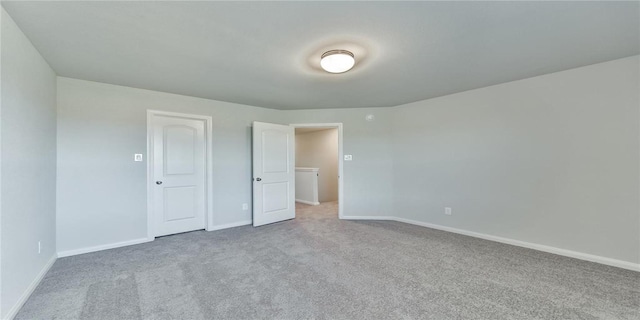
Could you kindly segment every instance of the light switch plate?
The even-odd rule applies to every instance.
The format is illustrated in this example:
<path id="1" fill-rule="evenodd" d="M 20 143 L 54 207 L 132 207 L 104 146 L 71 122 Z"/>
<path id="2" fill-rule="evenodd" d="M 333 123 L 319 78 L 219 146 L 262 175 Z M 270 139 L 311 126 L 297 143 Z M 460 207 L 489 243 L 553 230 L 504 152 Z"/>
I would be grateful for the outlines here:
<path id="1" fill-rule="evenodd" d="M 143 161 L 143 155 L 141 154 L 134 154 L 134 161 L 139 162 Z"/>
<path id="2" fill-rule="evenodd" d="M 353 158 L 352 155 L 344 155 L 344 161 L 352 161 Z"/>

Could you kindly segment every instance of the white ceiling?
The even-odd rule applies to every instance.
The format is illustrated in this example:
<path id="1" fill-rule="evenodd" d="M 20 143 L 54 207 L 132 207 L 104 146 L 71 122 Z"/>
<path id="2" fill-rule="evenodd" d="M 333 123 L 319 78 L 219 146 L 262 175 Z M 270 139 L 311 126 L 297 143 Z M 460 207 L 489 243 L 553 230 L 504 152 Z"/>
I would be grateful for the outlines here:
<path id="1" fill-rule="evenodd" d="M 2 1 L 5 8 L 59 75 L 69 77 L 278 109 L 293 109 L 392 106 L 633 55 L 640 54 L 639 2 L 257 2 L 94 2 L 20 2 Z M 352 71 L 338 75 L 324 73 L 319 68 L 319 57 L 324 51 L 337 48 L 352 50 L 358 62 Z"/>

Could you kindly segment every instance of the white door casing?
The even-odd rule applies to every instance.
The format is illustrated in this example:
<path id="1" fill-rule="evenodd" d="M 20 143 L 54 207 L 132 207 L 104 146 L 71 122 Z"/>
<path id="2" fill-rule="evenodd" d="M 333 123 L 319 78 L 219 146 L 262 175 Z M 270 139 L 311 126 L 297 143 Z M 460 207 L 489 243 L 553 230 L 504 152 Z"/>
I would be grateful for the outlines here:
<path id="1" fill-rule="evenodd" d="M 207 145 L 206 140 L 207 124 L 205 120 L 171 115 L 153 114 L 151 122 L 151 134 L 152 164 L 150 181 L 151 195 L 153 237 L 190 231 L 206 228 L 207 202 L 206 189 L 207 179 Z"/>
<path id="2" fill-rule="evenodd" d="M 258 122 L 253 122 L 253 225 L 258 226 L 295 218 L 295 140 L 294 128 L 289 126 Z"/>
<path id="3" fill-rule="evenodd" d="M 346 216 L 344 208 L 344 176 L 343 169 L 344 165 L 343 158 L 344 153 L 343 150 L 343 123 L 298 123 L 289 125 L 295 128 L 336 128 L 338 131 L 338 196 L 338 213 L 339 219 L 345 219 Z"/>

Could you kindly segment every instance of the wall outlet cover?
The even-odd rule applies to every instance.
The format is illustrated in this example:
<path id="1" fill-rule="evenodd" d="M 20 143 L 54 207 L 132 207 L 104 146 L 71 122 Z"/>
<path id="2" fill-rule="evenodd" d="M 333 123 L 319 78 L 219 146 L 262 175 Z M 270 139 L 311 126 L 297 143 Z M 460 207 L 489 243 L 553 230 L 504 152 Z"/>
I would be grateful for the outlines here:
<path id="1" fill-rule="evenodd" d="M 344 155 L 344 161 L 352 161 L 353 157 L 352 155 Z"/>
<path id="2" fill-rule="evenodd" d="M 139 162 L 143 161 L 143 155 L 141 154 L 134 154 L 134 161 Z"/>

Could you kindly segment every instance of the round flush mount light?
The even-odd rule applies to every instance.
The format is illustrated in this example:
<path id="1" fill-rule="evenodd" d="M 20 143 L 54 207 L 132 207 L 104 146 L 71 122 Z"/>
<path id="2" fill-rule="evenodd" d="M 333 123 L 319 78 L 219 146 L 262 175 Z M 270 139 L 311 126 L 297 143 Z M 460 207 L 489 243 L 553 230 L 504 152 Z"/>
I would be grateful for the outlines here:
<path id="1" fill-rule="evenodd" d="M 326 71 L 330 73 L 343 73 L 350 70 L 354 66 L 355 62 L 354 56 L 352 52 L 345 50 L 331 50 L 322 54 L 320 64 L 322 68 Z"/>

